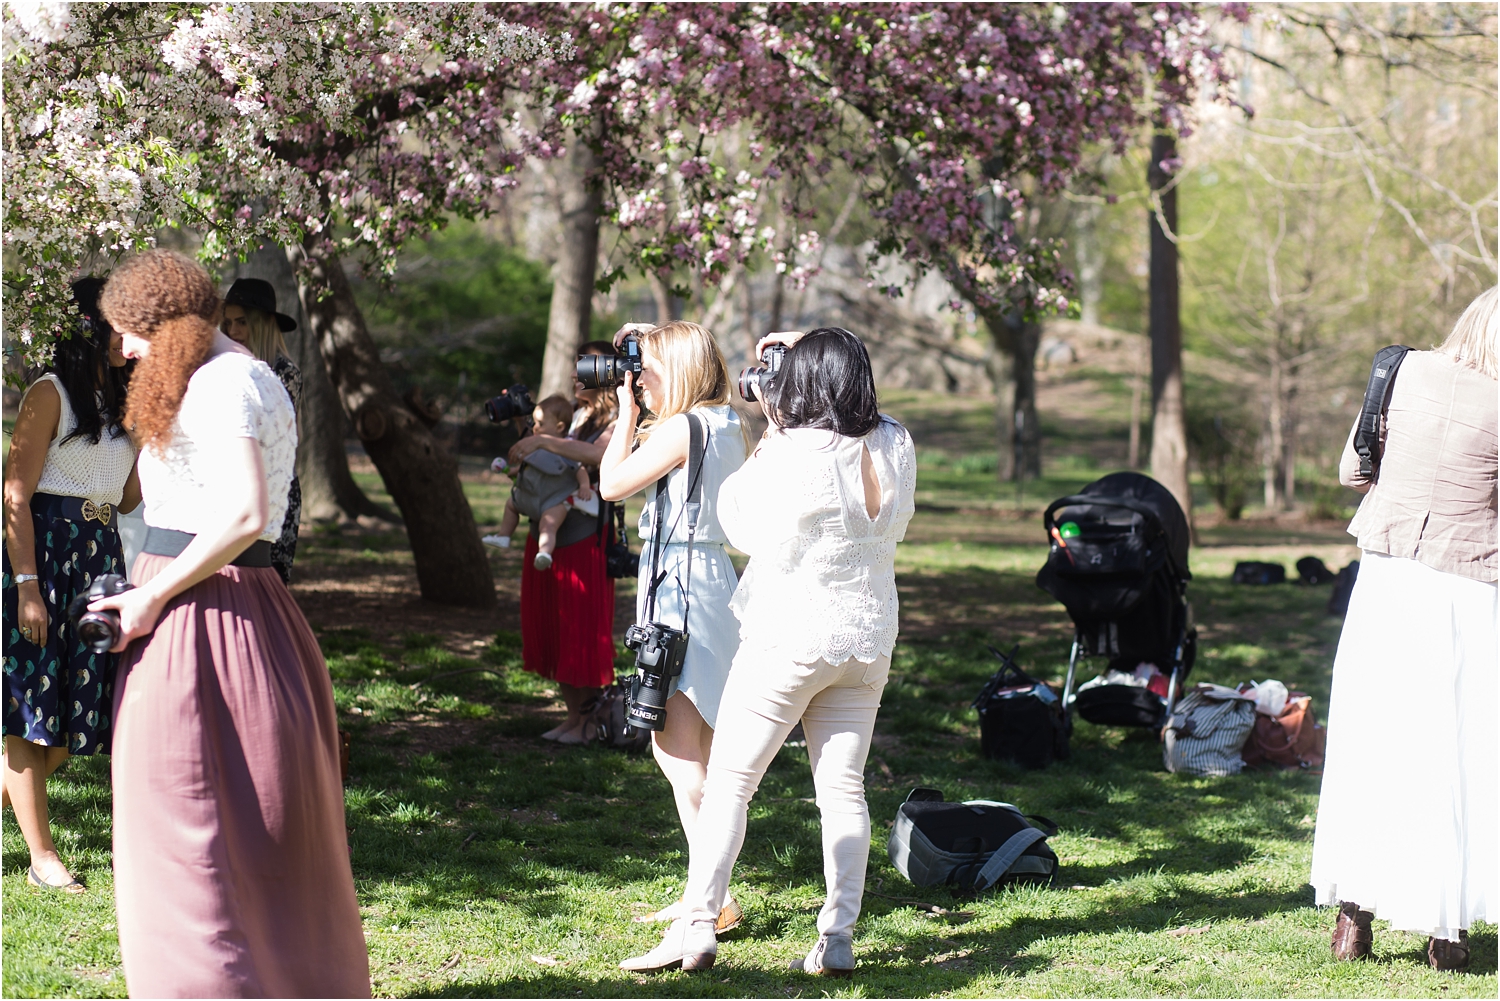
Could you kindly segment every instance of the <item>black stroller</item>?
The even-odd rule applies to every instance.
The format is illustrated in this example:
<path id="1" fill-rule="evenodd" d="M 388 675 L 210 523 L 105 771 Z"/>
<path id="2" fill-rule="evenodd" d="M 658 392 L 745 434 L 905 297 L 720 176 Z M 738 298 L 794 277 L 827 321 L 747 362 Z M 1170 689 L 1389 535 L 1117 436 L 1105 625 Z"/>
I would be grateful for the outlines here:
<path id="1" fill-rule="evenodd" d="M 1187 599 L 1189 528 L 1183 511 L 1169 491 L 1149 476 L 1123 471 L 1095 480 L 1078 494 L 1057 499 L 1045 510 L 1044 525 L 1052 544 L 1047 561 L 1037 576 L 1037 585 L 1064 604 L 1076 628 L 1063 694 L 1063 708 L 1099 725 L 1161 727 L 1172 707 L 1196 656 L 1196 636 Z M 1081 659 L 1108 657 L 1106 673 L 1074 692 L 1075 673 Z M 1151 690 L 1144 681 L 1128 676 L 1141 664 L 1154 664 L 1166 679 L 1165 696 Z"/>

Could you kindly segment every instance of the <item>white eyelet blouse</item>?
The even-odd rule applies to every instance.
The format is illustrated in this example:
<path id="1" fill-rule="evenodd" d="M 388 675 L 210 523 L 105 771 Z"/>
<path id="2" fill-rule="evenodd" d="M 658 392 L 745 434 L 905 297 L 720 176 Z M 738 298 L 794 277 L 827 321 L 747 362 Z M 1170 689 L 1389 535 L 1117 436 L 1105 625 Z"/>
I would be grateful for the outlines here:
<path id="1" fill-rule="evenodd" d="M 914 512 L 916 465 L 914 444 L 905 427 L 887 418 L 862 440 L 813 429 L 774 430 L 741 469 L 726 480 L 719 494 L 719 519 L 731 544 L 752 558 L 730 604 L 740 621 L 742 645 L 774 651 L 802 664 L 822 659 L 834 665 L 852 658 L 868 664 L 893 652 L 898 629 L 899 608 L 894 573 L 894 553 Z M 874 520 L 867 515 L 861 470 L 862 450 L 868 447 L 881 489 L 881 505 Z"/>

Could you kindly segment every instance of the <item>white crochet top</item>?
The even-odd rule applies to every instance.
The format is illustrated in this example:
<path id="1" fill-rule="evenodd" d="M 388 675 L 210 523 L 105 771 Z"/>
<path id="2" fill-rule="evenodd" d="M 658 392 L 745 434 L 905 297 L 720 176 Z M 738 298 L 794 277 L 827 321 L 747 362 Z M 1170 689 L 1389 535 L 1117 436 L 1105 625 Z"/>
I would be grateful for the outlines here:
<path id="1" fill-rule="evenodd" d="M 236 438 L 255 438 L 260 448 L 270 507 L 267 523 L 259 538 L 273 542 L 279 538 L 287 504 L 289 485 L 294 472 L 297 437 L 294 408 L 285 387 L 267 364 L 248 355 L 226 351 L 209 359 L 191 375 L 176 422 L 176 438 L 161 454 L 148 446 L 140 457 L 139 467 L 145 507 L 144 520 L 148 526 L 197 533 L 221 521 L 215 511 L 225 504 L 240 500 L 225 494 L 221 472 L 224 446 Z"/>
<path id="2" fill-rule="evenodd" d="M 719 518 L 731 544 L 752 557 L 730 604 L 740 621 L 742 644 L 781 653 L 800 664 L 822 659 L 836 665 L 852 657 L 867 664 L 893 652 L 898 629 L 898 604 L 894 567 L 895 550 L 914 512 L 916 465 L 913 438 L 900 424 L 889 418 L 862 440 L 811 429 L 774 430 L 742 468 L 726 480 L 719 494 Z M 881 507 L 872 521 L 865 507 L 861 464 L 863 447 L 868 447 L 881 488 Z"/>
<path id="3" fill-rule="evenodd" d="M 69 395 L 56 375 L 48 372 L 32 386 L 44 381 L 52 384 L 60 397 L 61 409 L 57 431 L 48 449 L 41 475 L 35 488 L 36 492 L 87 499 L 99 504 L 117 505 L 122 500 L 124 487 L 135 464 L 137 449 L 128 435 L 113 436 L 108 428 L 104 429 L 97 444 L 83 436 L 64 441 L 77 425 Z"/>

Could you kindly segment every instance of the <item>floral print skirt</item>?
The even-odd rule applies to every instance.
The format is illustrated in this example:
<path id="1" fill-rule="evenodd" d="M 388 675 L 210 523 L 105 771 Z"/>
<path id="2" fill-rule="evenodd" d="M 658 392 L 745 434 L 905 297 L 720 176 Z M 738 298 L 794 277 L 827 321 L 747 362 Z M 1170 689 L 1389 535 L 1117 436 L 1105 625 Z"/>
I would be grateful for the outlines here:
<path id="1" fill-rule="evenodd" d="M 74 756 L 109 752 L 114 679 L 118 654 L 93 652 L 80 641 L 65 611 L 75 595 L 86 593 L 92 581 L 103 574 L 125 572 L 121 539 L 113 520 L 107 526 L 95 520 L 75 521 L 62 517 L 57 501 L 39 495 L 32 504 L 40 590 L 48 613 L 48 634 L 40 646 L 23 638 L 19 632 L 18 597 L 8 546 L 2 560 L 5 698 L 2 733 L 47 746 L 67 748 Z"/>

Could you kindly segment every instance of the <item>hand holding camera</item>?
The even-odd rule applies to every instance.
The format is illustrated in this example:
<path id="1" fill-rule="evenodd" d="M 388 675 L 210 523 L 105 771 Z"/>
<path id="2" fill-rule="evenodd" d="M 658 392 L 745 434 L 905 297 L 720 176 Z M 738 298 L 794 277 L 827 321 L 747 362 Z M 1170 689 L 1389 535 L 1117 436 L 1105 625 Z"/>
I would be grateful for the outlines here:
<path id="1" fill-rule="evenodd" d="M 87 592 L 76 596 L 69 604 L 67 612 L 81 642 L 95 653 L 105 653 L 122 641 L 121 613 L 112 608 L 90 609 L 91 603 L 122 594 L 133 589 L 123 576 L 115 574 L 105 574 L 93 580 Z"/>

